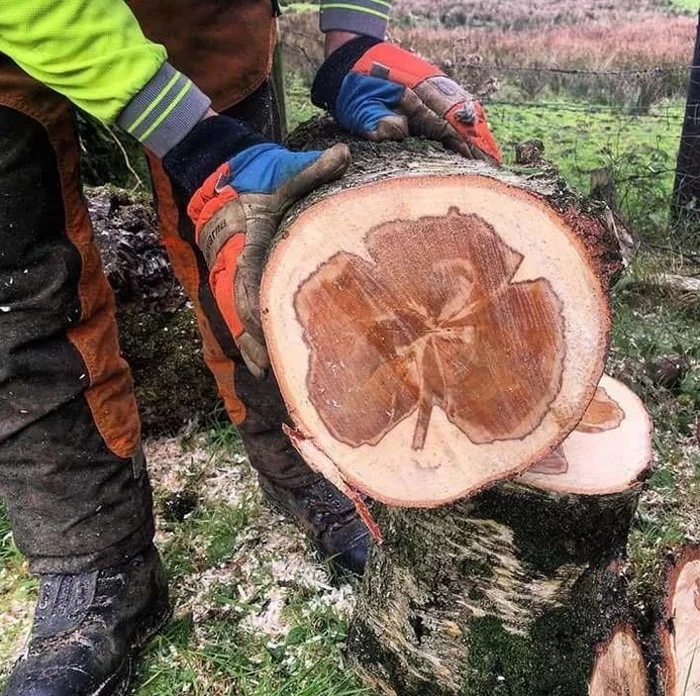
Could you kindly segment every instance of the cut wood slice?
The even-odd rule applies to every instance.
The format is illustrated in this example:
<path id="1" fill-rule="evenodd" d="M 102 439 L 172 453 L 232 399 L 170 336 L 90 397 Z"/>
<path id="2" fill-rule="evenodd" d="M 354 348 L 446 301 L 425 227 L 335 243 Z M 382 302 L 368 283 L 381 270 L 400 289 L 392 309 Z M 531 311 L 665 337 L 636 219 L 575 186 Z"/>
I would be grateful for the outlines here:
<path id="1" fill-rule="evenodd" d="M 652 423 L 644 404 L 628 387 L 606 375 L 602 379 L 594 397 L 581 422 L 560 447 L 535 465 L 519 479 L 521 483 L 551 491 L 565 493 L 597 495 L 623 492 L 637 485 L 645 478 L 652 460 Z"/>
<path id="2" fill-rule="evenodd" d="M 690 546 L 683 551 L 669 570 L 667 578 L 665 617 L 659 629 L 663 654 L 663 666 L 666 696 L 700 696 L 700 547 Z"/>
<path id="3" fill-rule="evenodd" d="M 541 197 L 490 176 L 447 174 L 439 176 L 401 176 L 332 192 L 318 198 L 287 220 L 266 264 L 261 293 L 263 324 L 273 367 L 296 429 L 295 444 L 312 467 L 381 501 L 396 505 L 430 507 L 456 500 L 501 479 L 521 473 L 562 441 L 581 419 L 602 374 L 609 327 L 608 302 L 586 251 L 566 220 Z"/>
<path id="4" fill-rule="evenodd" d="M 646 663 L 640 642 L 633 627 L 624 624 L 617 627 L 610 638 L 599 651 L 595 662 L 589 690 L 589 696 L 649 696 L 650 692 Z"/>

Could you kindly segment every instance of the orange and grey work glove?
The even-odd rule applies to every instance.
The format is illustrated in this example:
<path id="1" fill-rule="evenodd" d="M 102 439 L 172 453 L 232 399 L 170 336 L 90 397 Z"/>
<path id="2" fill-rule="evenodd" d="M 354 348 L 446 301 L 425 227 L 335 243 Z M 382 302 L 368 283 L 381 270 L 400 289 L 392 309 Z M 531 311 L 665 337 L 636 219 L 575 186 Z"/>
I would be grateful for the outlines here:
<path id="1" fill-rule="evenodd" d="M 164 160 L 165 169 L 189 197 L 187 212 L 195 226 L 196 241 L 203 254 L 210 272 L 209 281 L 214 298 L 249 370 L 257 377 L 263 377 L 270 364 L 260 320 L 259 292 L 265 258 L 283 215 L 293 203 L 320 186 L 341 176 L 350 164 L 350 150 L 344 145 L 337 145 L 325 151 L 294 153 L 277 144 L 264 141 L 239 121 L 216 115 L 202 122 L 190 136 L 199 144 L 210 143 L 201 149 L 185 142 L 173 159 L 169 153 Z M 202 172 L 202 161 L 211 162 L 211 149 L 221 151 L 222 146 L 229 149 L 226 159 L 195 188 L 197 171 Z M 188 160 L 192 167 L 182 176 Z"/>
<path id="2" fill-rule="evenodd" d="M 502 156 L 488 125 L 483 108 L 469 93 L 434 66 L 415 55 L 389 43 L 365 36 L 350 40 L 329 56 L 319 69 L 312 88 L 312 101 L 318 106 L 327 109 L 346 130 L 371 140 L 401 140 L 409 135 L 424 137 L 442 142 L 445 146 L 469 158 L 485 160 L 495 164 L 502 163 Z"/>

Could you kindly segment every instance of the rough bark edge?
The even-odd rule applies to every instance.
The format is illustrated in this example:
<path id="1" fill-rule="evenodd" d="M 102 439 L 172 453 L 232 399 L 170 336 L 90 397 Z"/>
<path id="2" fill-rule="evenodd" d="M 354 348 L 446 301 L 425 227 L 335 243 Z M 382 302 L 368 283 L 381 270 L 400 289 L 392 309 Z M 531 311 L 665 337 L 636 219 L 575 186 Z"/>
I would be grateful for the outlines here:
<path id="1" fill-rule="evenodd" d="M 346 188 L 348 179 L 356 179 L 355 186 L 384 178 L 405 175 L 406 169 L 402 160 L 408 155 L 420 155 L 422 165 L 430 166 L 431 160 L 450 161 L 455 174 L 474 174 L 491 177 L 521 188 L 523 179 L 528 181 L 527 190 L 545 200 L 547 205 L 564 217 L 570 215 L 570 222 L 594 263 L 597 274 L 603 282 L 604 289 L 609 289 L 626 265 L 620 248 L 626 248 L 629 232 L 615 216 L 605 203 L 582 196 L 569 187 L 552 167 L 521 167 L 511 170 L 504 168 L 497 170 L 482 162 L 469 160 L 444 149 L 441 144 L 417 138 L 409 138 L 401 142 L 372 143 L 349 135 L 328 117 L 316 117 L 297 127 L 286 141 L 290 148 L 302 150 L 327 148 L 338 142 L 348 143 L 353 156 L 353 163 L 347 175 L 340 181 L 318 190 L 291 209 L 282 226 L 287 227 L 298 214 L 321 198 Z M 362 160 L 382 159 L 392 168 L 378 176 L 363 171 Z"/>

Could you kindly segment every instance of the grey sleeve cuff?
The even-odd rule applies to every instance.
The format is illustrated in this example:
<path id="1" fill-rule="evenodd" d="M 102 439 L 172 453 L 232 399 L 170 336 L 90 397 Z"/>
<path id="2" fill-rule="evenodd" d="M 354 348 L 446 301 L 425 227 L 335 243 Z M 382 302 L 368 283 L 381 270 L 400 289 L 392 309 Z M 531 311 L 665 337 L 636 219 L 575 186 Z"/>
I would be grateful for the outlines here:
<path id="1" fill-rule="evenodd" d="M 194 85 L 190 79 L 176 70 L 168 63 L 164 63 L 155 75 L 127 105 L 117 119 L 117 124 L 128 133 L 137 139 L 157 156 L 162 158 L 186 136 L 202 118 L 211 105 L 211 100 Z"/>
<path id="2" fill-rule="evenodd" d="M 388 21 L 392 3 L 388 0 L 321 0 L 320 13 L 320 27 L 322 32 L 335 31 L 345 31 L 384 40 L 386 36 Z"/>

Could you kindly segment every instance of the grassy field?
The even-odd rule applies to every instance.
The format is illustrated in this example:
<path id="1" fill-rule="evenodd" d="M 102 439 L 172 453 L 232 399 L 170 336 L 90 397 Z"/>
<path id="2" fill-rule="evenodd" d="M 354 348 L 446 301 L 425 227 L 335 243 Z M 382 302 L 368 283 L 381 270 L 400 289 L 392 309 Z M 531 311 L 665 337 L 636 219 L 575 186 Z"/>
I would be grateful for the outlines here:
<path id="1" fill-rule="evenodd" d="M 559 167 L 564 177 L 579 190 L 589 191 L 592 171 L 609 168 L 616 180 L 620 209 L 637 232 L 655 239 L 668 237 L 665 226 L 669 202 L 672 191 L 683 116 L 683 104 L 679 102 L 663 104 L 642 115 L 632 115 L 587 102 L 546 100 L 539 102 L 528 102 L 526 106 L 508 103 L 487 104 L 488 117 L 508 163 L 514 164 L 516 144 L 533 139 L 542 140 L 547 159 Z M 296 74 L 288 77 L 289 117 L 292 128 L 320 112 L 311 104 L 304 81 Z"/>
<path id="2" fill-rule="evenodd" d="M 678 8 L 684 11 L 691 13 L 698 13 L 700 7 L 697 0 L 672 0 L 672 4 Z"/>
<path id="3" fill-rule="evenodd" d="M 690 61 L 697 3 L 686 0 L 535 0 L 469 0 L 463 3 L 398 0 L 393 38 L 425 54 L 484 94 L 493 128 L 511 164 L 516 143 L 535 138 L 542 140 L 546 156 L 575 187 L 587 192 L 592 170 L 609 167 L 616 183 L 620 209 L 642 241 L 641 251 L 612 295 L 615 323 L 609 370 L 632 386 L 648 404 L 655 422 L 655 469 L 636 519 L 631 542 L 638 591 L 657 583 L 662 552 L 700 535 L 700 457 L 696 419 L 700 408 L 700 301 L 679 297 L 654 286 L 656 272 L 698 273 L 699 231 L 670 229 L 667 214 L 682 121 L 685 74 L 621 75 L 559 77 L 550 69 L 563 66 L 595 69 L 684 65 Z M 153 642 L 138 670 L 138 696 L 210 695 L 225 696 L 358 696 L 365 693 L 344 661 L 343 648 L 356 585 L 347 578 L 333 578 L 296 530 L 264 505 L 233 428 L 214 426 L 201 433 L 147 443 L 157 502 L 158 535 L 176 600 L 176 618 L 166 632 Z M 12 541 L 9 524 L 0 507 L 0 685 L 27 634 L 36 587 Z M 290 124 L 294 126 L 318 113 L 308 97 L 308 83 L 321 58 L 312 3 L 293 3 L 283 25 Z M 649 376 L 654 363 L 664 356 L 678 358 L 683 366 L 680 380 L 662 387 Z M 518 57 L 545 72 L 508 72 L 506 68 Z M 191 510 L 173 514 L 174 501 L 190 500 Z"/>
<path id="4" fill-rule="evenodd" d="M 564 177 L 579 190 L 590 191 L 591 172 L 603 168 L 609 169 L 616 183 L 620 209 L 637 233 L 656 239 L 665 235 L 664 228 L 675 175 L 676 160 L 680 139 L 683 112 L 681 104 L 665 106 L 650 114 L 637 116 L 615 113 L 605 108 L 597 110 L 595 105 L 570 103 L 560 104 L 555 102 L 531 103 L 526 107 L 507 105 L 491 105 L 488 110 L 489 118 L 509 161 L 513 161 L 515 144 L 535 138 L 544 142 L 546 158 L 559 167 Z"/>

